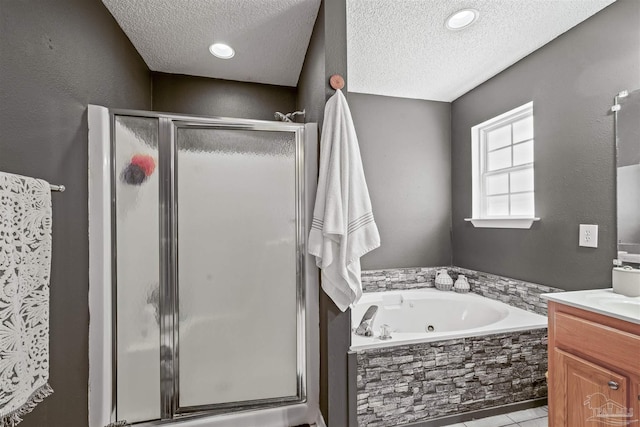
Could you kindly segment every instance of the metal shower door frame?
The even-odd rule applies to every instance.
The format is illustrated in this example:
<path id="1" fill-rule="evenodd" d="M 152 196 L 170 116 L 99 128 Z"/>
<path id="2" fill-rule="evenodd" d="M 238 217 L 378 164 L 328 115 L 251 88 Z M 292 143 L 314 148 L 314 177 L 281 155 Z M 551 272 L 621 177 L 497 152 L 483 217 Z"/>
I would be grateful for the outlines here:
<path id="1" fill-rule="evenodd" d="M 158 140 L 160 271 L 160 365 L 160 420 L 145 422 L 137 425 L 153 426 L 165 423 L 169 420 L 189 419 L 236 411 L 254 410 L 306 402 L 307 395 L 306 358 L 305 250 L 306 246 L 305 225 L 305 155 L 304 150 L 305 128 L 302 124 L 216 117 L 203 117 L 132 110 L 110 109 L 111 139 L 111 194 L 112 302 L 112 409 L 112 422 L 117 420 L 117 282 L 117 233 L 115 180 L 117 176 L 115 168 L 115 116 L 130 116 L 158 119 Z M 296 333 L 297 363 L 296 369 L 297 395 L 272 398 L 186 407 L 180 406 L 179 385 L 179 314 L 177 262 L 178 250 L 177 165 L 177 130 L 185 128 L 238 130 L 251 131 L 292 132 L 295 136 L 295 199 L 296 221 Z"/>

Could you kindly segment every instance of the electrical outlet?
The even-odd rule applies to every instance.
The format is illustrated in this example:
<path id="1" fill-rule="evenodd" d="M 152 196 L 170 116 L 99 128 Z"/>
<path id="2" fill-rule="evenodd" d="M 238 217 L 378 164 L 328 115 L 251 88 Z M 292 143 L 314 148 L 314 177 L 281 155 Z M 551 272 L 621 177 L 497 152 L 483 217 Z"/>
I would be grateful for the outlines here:
<path id="1" fill-rule="evenodd" d="M 580 224 L 579 239 L 579 246 L 585 247 L 598 248 L 598 225 L 588 224 Z"/>

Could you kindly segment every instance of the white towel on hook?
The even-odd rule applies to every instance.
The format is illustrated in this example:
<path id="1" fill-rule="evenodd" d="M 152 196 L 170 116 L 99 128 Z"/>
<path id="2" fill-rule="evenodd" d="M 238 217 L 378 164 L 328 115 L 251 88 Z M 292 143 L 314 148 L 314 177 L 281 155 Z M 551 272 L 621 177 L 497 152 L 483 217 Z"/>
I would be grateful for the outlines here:
<path id="1" fill-rule="evenodd" d="M 48 383 L 49 349 L 49 285 L 51 250 L 51 207 L 50 186 L 46 181 L 0 172 L 0 381 L 0 426 L 16 426 L 24 415 L 32 411 L 36 404 L 53 392 Z"/>
<path id="2" fill-rule="evenodd" d="M 362 294 L 360 260 L 363 255 L 380 246 L 380 238 L 373 216 L 369 194 L 365 179 L 357 138 L 348 104 L 341 90 L 337 91 L 326 103 L 322 130 L 319 179 L 311 229 L 309 237 L 309 254 L 316 256 L 316 264 L 322 271 L 322 288 L 341 311 L 345 311 L 348 307 L 358 301 Z"/>

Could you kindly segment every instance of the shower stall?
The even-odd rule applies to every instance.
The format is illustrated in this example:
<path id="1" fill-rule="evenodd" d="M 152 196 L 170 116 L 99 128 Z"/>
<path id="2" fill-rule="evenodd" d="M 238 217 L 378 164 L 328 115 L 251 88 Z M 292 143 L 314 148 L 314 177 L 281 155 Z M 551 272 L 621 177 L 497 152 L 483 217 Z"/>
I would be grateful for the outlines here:
<path id="1" fill-rule="evenodd" d="M 89 106 L 90 330 L 90 427 L 99 427 L 123 421 L 135 425 L 164 425 L 199 426 L 294 425 L 316 422 L 318 386 L 317 276 L 313 261 L 306 254 L 306 243 L 316 179 L 317 130 L 315 125 L 221 118 L 210 118 Z"/>

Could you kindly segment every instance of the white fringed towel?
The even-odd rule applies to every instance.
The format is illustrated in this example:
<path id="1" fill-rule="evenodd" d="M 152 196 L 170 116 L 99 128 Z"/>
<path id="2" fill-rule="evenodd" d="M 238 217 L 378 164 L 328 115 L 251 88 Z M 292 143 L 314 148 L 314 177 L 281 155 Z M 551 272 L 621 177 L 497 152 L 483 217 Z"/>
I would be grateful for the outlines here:
<path id="1" fill-rule="evenodd" d="M 321 144 L 319 179 L 311 229 L 309 237 L 308 252 L 316 257 L 316 264 L 322 271 L 322 288 L 341 311 L 345 311 L 350 305 L 358 301 L 362 294 L 360 260 L 361 256 L 380 246 L 380 238 L 372 212 L 370 199 L 362 165 L 358 142 L 351 115 L 346 99 L 339 89 L 327 102 L 325 108 Z"/>
<path id="2" fill-rule="evenodd" d="M 36 404 L 53 392 L 48 384 L 49 348 L 49 285 L 51 250 L 51 224 L 52 220 L 50 186 L 46 181 L 0 172 L 0 427 L 13 427 L 22 421 L 21 417 L 32 411 Z"/>

